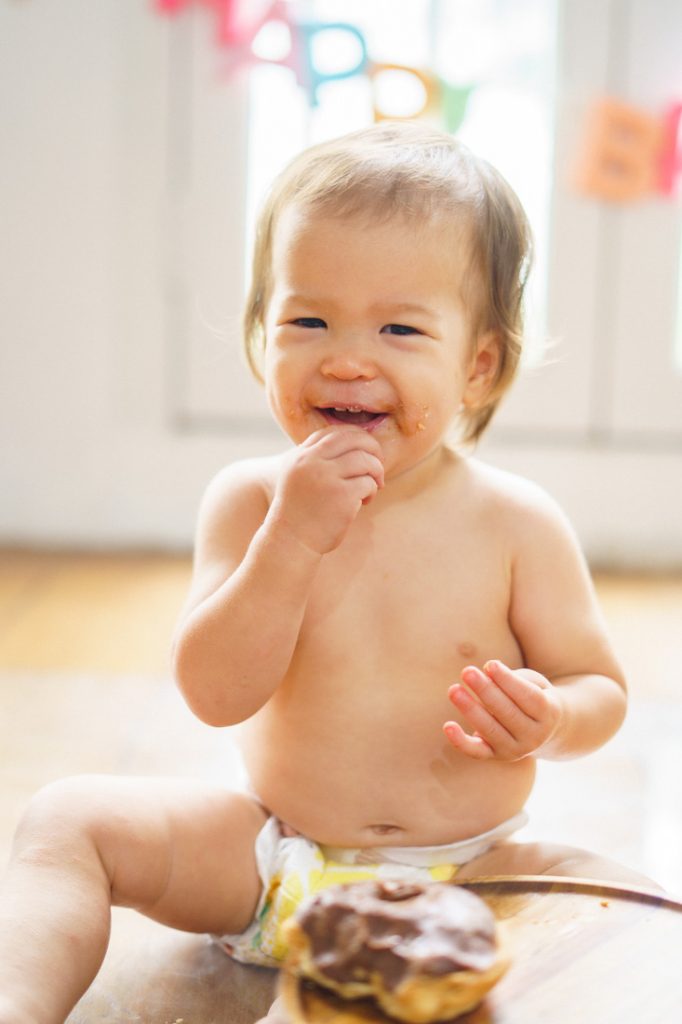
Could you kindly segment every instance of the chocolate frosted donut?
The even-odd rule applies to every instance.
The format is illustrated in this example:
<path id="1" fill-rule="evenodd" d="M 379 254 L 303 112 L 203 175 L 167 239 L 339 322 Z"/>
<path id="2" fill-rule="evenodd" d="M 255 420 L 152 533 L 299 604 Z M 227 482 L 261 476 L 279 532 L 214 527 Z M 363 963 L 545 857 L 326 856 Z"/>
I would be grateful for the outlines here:
<path id="1" fill-rule="evenodd" d="M 285 926 L 290 951 L 286 969 L 350 1000 L 370 996 L 389 1015 L 412 1024 L 419 1024 L 451 1018 L 474 1007 L 506 969 L 507 963 L 499 949 L 495 918 L 486 904 L 476 895 L 455 885 L 442 883 L 420 884 L 372 881 L 338 886 L 324 890 L 308 901 Z"/>

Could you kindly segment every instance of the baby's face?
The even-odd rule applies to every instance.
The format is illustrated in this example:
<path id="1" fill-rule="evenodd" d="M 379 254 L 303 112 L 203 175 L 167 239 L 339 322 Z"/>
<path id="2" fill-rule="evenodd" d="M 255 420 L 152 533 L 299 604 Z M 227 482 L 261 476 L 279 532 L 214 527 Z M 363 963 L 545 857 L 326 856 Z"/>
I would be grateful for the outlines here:
<path id="1" fill-rule="evenodd" d="M 476 401 L 483 373 L 494 367 L 495 346 L 482 340 L 477 347 L 460 286 L 467 263 L 466 244 L 451 227 L 439 223 L 375 222 L 365 217 L 347 218 L 311 213 L 292 206 L 283 212 L 275 232 L 272 259 L 272 286 L 266 321 L 265 380 L 269 404 L 278 422 L 296 444 L 318 429 L 351 423 L 372 433 L 382 446 L 387 479 L 413 467 L 439 448 L 461 404 Z"/>

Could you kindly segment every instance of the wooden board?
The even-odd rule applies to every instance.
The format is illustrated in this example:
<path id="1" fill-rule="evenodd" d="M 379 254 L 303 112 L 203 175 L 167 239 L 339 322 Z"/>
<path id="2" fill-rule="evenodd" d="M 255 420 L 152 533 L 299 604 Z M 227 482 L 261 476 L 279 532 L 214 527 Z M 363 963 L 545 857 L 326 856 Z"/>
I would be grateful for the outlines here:
<path id="1" fill-rule="evenodd" d="M 682 903 L 653 892 L 578 879 L 529 876 L 478 879 L 461 883 L 484 898 L 509 931 L 513 965 L 480 1007 L 458 1018 L 460 1024 L 668 1024 L 682 1019 Z M 366 1003 L 325 1005 L 317 993 L 300 988 L 299 993 L 300 1018 L 313 1024 L 384 1024 L 389 1020 Z"/>
<path id="2" fill-rule="evenodd" d="M 513 961 L 508 972 L 478 1009 L 457 1019 L 459 1024 L 673 1024 L 682 1019 L 682 904 L 655 893 L 595 882 L 543 876 L 479 879 L 462 883 L 485 899 L 507 928 L 511 940 Z M 268 1011 L 276 980 L 275 972 L 235 963 L 205 937 L 179 934 L 127 911 L 117 910 L 112 945 L 100 977 L 69 1018 L 68 1024 L 172 1024 L 181 1019 L 187 1024 L 252 1024 Z M 338 1003 L 330 1008 L 310 993 L 303 993 L 305 1019 L 314 1024 L 386 1024 L 388 1019 L 367 1004 Z"/>
<path id="3" fill-rule="evenodd" d="M 273 1000 L 277 976 L 274 970 L 236 963 L 205 935 L 192 935 L 174 931 L 130 911 L 115 908 L 112 942 L 102 970 L 90 989 L 69 1016 L 66 1024 L 177 1024 L 253 1024 L 267 1013 Z"/>
<path id="4" fill-rule="evenodd" d="M 645 891 L 577 880 L 542 878 L 489 879 L 469 886 L 490 904 L 499 919 L 508 921 L 513 951 L 513 965 L 489 998 L 486 1006 L 470 1016 L 472 1023 L 526 1024 L 530 1021 L 546 1021 L 552 1024 L 612 1024 L 672 1024 L 682 1012 L 682 972 L 679 965 L 682 948 L 682 904 Z"/>

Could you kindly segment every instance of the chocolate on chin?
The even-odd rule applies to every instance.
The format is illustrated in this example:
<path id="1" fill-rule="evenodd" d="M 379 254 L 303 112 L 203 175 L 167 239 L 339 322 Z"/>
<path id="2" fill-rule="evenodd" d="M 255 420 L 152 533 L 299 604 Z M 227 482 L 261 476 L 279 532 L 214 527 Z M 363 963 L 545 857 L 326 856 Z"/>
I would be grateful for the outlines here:
<path id="1" fill-rule="evenodd" d="M 449 1020 L 474 1008 L 506 970 L 509 961 L 500 946 L 498 925 L 485 902 L 466 889 L 447 883 L 414 884 L 409 882 L 371 881 L 330 887 L 308 900 L 284 926 L 289 949 L 282 985 L 283 998 L 293 1022 L 341 1019 L 338 997 L 348 1009 L 348 1020 L 382 1020 L 359 1002 L 356 1016 L 349 1001 L 370 999 L 388 1017 L 413 1024 Z M 324 1016 L 325 992 L 329 1004 L 337 1003 L 336 1015 Z M 306 994 L 305 982 L 316 983 Z"/>

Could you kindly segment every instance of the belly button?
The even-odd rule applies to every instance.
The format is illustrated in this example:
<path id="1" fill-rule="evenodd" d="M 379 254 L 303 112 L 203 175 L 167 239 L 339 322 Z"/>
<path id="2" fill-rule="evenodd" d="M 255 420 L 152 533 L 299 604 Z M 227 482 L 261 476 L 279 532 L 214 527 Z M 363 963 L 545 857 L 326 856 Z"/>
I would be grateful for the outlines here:
<path id="1" fill-rule="evenodd" d="M 388 824 L 379 824 L 370 826 L 370 830 L 376 834 L 382 836 L 394 834 L 405 830 L 399 826 Z"/>
<path id="2" fill-rule="evenodd" d="M 462 642 L 457 645 L 458 653 L 467 660 L 471 661 L 476 653 L 476 645 L 470 642 Z"/>

